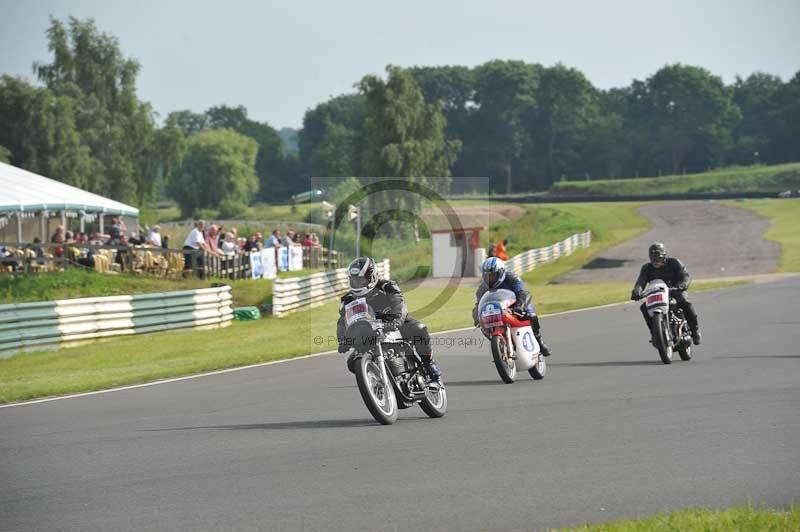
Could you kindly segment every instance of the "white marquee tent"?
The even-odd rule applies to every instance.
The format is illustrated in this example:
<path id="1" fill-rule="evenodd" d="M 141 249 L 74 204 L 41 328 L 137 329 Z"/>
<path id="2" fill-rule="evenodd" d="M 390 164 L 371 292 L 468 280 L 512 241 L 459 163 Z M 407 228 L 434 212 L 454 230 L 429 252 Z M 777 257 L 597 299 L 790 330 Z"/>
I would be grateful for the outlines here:
<path id="1" fill-rule="evenodd" d="M 104 215 L 138 218 L 139 209 L 34 173 L 0 162 L 0 242 L 24 242 L 32 240 L 32 236 L 41 236 L 45 242 L 49 231 L 49 218 L 60 218 L 60 224 L 67 225 L 69 220 L 76 220 L 82 230 L 86 222 L 98 222 L 100 231 L 104 230 Z"/>

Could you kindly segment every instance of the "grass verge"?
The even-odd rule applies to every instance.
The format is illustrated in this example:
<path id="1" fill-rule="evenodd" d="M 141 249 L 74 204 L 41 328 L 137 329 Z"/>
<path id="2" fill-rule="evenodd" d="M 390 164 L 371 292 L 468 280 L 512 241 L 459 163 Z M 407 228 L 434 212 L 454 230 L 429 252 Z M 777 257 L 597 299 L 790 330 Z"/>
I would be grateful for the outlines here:
<path id="1" fill-rule="evenodd" d="M 792 199 L 775 199 L 753 200 L 729 201 L 724 203 L 730 206 L 747 209 L 769 219 L 770 225 L 765 235 L 766 239 L 779 243 L 781 247 L 781 256 L 778 268 L 779 272 L 800 272 L 800 199 L 794 198 Z"/>
<path id="2" fill-rule="evenodd" d="M 100 274 L 93 271 L 74 269 L 69 271 L 29 275 L 0 275 L 0 304 L 53 300 L 74 298 L 108 296 L 195 289 L 209 287 L 216 282 L 225 282 L 232 286 L 234 306 L 258 305 L 272 300 L 272 284 L 270 280 L 170 279 L 120 274 L 116 275 Z M 310 274 L 312 270 L 302 270 L 291 272 L 283 272 L 280 277 L 292 277 Z"/>
<path id="3" fill-rule="evenodd" d="M 603 195 L 614 196 L 637 195 L 659 196 L 665 194 L 759 192 L 772 192 L 776 193 L 787 190 L 800 188 L 800 162 L 780 165 L 726 168 L 698 174 L 661 176 L 662 177 L 617 179 L 589 181 L 566 181 L 554 183 L 549 191 L 553 194 L 564 195 Z"/>
<path id="4" fill-rule="evenodd" d="M 309 320 L 309 313 L 297 313 L 281 319 L 269 318 L 254 322 L 236 322 L 224 329 L 176 331 L 110 339 L 58 350 L 21 354 L 0 361 L 0 402 L 4 403 L 34 398 L 95 390 L 286 358 L 335 349 L 335 322 L 338 315 L 336 301 L 314 309 L 314 320 Z M 600 285 L 550 285 L 533 288 L 539 312 L 547 313 L 625 301 L 631 288 L 628 284 L 615 283 Z M 470 311 L 474 301 L 474 289 L 463 287 L 447 293 L 451 298 L 435 312 L 425 315 L 422 311 L 440 296 L 442 290 L 434 288 L 418 288 L 408 292 L 408 302 L 411 313 L 425 321 L 433 332 L 472 325 Z M 717 282 L 708 284 L 698 283 L 694 289 L 706 289 L 730 286 L 742 282 Z"/>
<path id="5" fill-rule="evenodd" d="M 572 528 L 559 529 L 559 532 L 633 532 L 657 530 L 661 531 L 716 532 L 782 531 L 800 530 L 800 508 L 793 507 L 787 511 L 782 511 L 767 509 L 756 509 L 746 506 L 722 510 L 698 509 L 687 509 L 640 519 L 626 519 L 603 524 L 589 525 Z"/>

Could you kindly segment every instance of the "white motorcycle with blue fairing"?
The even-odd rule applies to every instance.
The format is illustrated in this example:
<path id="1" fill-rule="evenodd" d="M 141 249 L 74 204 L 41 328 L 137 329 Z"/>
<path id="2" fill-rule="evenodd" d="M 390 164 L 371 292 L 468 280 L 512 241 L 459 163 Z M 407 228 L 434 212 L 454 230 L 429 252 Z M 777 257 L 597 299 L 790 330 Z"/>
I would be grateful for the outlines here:
<path id="1" fill-rule="evenodd" d="M 481 298 L 478 304 L 478 315 L 480 331 L 491 341 L 492 357 L 499 375 L 506 384 L 513 383 L 518 370 L 527 371 L 534 380 L 543 379 L 546 373 L 546 362 L 532 329 L 530 320 L 515 313 L 513 307 L 517 298 L 513 291 L 505 289 L 493 289 L 486 292 Z"/>

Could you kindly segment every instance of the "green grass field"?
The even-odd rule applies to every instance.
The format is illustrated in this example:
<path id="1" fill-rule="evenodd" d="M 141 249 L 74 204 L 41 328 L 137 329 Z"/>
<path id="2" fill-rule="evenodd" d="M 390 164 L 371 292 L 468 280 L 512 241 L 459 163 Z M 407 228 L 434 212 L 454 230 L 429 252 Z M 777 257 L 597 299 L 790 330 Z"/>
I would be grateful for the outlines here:
<path id="1" fill-rule="evenodd" d="M 67 299 L 73 298 L 124 295 L 194 289 L 210 287 L 213 283 L 224 282 L 231 285 L 234 306 L 248 306 L 271 302 L 272 294 L 272 283 L 268 280 L 229 280 L 169 279 L 121 274 L 113 275 L 75 269 L 67 271 L 23 276 L 0 275 L 0 304 Z M 311 274 L 311 269 L 281 273 L 280 277 L 295 277 Z"/>
<path id="2" fill-rule="evenodd" d="M 781 256 L 779 267 L 779 272 L 800 272 L 800 199 L 794 198 L 792 199 L 775 199 L 731 201 L 725 203 L 731 206 L 738 207 L 750 210 L 770 220 L 770 226 L 765 235 L 768 240 L 775 241 L 781 245 Z"/>
<path id="3" fill-rule="evenodd" d="M 800 507 L 793 507 L 787 511 L 755 508 L 744 506 L 723 510 L 689 509 L 638 519 L 629 519 L 600 524 L 561 529 L 557 532 L 647 532 L 655 530 L 659 531 L 692 532 L 755 532 L 770 531 L 779 532 L 800 530 Z"/>
<path id="4" fill-rule="evenodd" d="M 794 190 L 800 188 L 800 162 L 782 165 L 768 166 L 737 167 L 717 170 L 698 174 L 664 176 L 660 177 L 585 181 L 564 181 L 554 183 L 549 191 L 553 194 L 562 195 L 583 195 L 587 194 L 616 196 L 637 195 L 653 195 L 692 193 L 772 192 L 776 193 L 790 189 Z"/>

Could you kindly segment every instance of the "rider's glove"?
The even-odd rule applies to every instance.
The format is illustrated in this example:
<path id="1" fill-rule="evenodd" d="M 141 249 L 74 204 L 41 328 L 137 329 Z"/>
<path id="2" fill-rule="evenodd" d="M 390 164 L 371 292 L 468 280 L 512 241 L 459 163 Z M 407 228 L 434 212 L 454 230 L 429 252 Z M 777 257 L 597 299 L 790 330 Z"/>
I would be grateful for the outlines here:
<path id="1" fill-rule="evenodd" d="M 641 288 L 637 287 L 632 291 L 631 298 L 632 300 L 637 301 L 641 299 L 642 297 L 642 292 Z"/>

